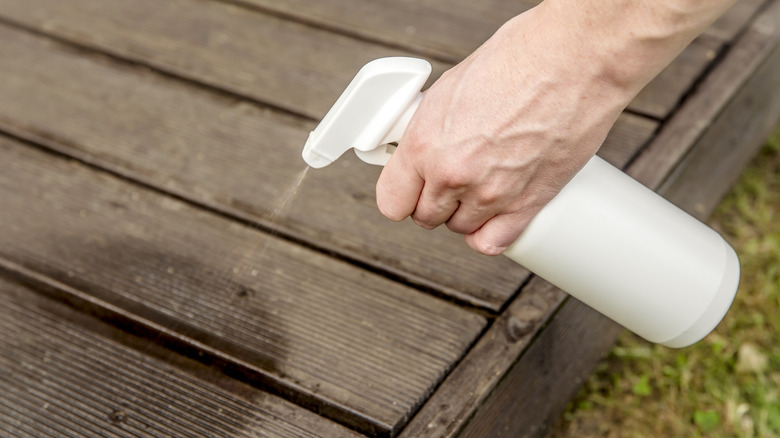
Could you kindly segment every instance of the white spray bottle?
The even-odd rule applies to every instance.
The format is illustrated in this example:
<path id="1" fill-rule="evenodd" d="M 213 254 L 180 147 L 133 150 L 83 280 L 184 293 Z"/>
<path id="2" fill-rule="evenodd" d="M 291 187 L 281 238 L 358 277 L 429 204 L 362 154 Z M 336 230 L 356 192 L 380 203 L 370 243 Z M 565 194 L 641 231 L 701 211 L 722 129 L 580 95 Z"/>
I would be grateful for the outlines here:
<path id="1" fill-rule="evenodd" d="M 738 287 L 740 267 L 736 253 L 719 234 L 603 160 L 596 155 L 532 221 L 519 238 L 504 252 L 506 256 L 647 340 L 671 347 L 684 347 L 699 341 L 715 328 L 730 307 Z M 374 60 L 362 68 L 308 139 L 303 150 L 303 159 L 313 168 L 328 166 L 351 147 L 365 163 L 386 165 L 395 147 L 390 144 L 399 140 L 422 97 L 421 89 L 431 72 L 430 63 L 418 58 L 394 57 Z"/>

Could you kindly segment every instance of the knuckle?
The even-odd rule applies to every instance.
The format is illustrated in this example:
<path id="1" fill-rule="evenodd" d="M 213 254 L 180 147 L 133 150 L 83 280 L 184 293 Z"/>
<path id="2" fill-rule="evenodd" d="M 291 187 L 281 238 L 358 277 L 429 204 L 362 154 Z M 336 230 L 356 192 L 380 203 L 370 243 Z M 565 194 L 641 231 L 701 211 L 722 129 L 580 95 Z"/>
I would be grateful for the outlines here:
<path id="1" fill-rule="evenodd" d="M 479 252 L 486 255 L 491 256 L 495 256 L 499 255 L 503 252 L 504 248 L 497 246 L 492 243 L 483 240 L 479 240 L 475 242 L 475 249 Z"/>
<path id="2" fill-rule="evenodd" d="M 412 215 L 412 219 L 415 224 L 427 230 L 431 230 L 435 229 L 438 225 L 439 224 L 434 224 L 431 220 L 422 219 L 414 215 Z"/>
<path id="3" fill-rule="evenodd" d="M 502 191 L 498 188 L 494 186 L 488 186 L 484 187 L 477 193 L 475 201 L 479 208 L 487 208 L 495 205 L 499 203 L 503 200 L 504 195 Z"/>
<path id="4" fill-rule="evenodd" d="M 449 217 L 445 209 L 441 206 L 429 204 L 418 204 L 418 208 L 411 215 L 413 221 L 419 226 L 429 230 L 433 229 L 445 222 Z"/>
<path id="5" fill-rule="evenodd" d="M 446 225 L 449 230 L 455 233 L 462 234 L 468 234 L 473 231 L 471 228 L 461 224 L 452 222 L 447 222 Z"/>
<path id="6" fill-rule="evenodd" d="M 467 172 L 452 170 L 448 167 L 442 166 L 438 170 L 433 176 L 438 186 L 443 190 L 460 194 L 467 192 L 473 184 L 473 180 Z"/>
<path id="7" fill-rule="evenodd" d="M 451 231 L 455 233 L 462 234 L 469 234 L 465 232 L 463 227 L 456 223 L 455 223 L 448 221 L 446 224 L 447 228 Z"/>

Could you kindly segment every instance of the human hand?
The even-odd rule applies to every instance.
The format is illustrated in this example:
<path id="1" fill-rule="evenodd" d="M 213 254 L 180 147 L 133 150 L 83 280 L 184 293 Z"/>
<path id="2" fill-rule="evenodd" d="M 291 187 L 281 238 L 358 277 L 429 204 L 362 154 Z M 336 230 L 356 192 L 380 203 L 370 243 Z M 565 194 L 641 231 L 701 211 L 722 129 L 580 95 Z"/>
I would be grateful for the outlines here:
<path id="1" fill-rule="evenodd" d="M 399 221 L 409 216 L 420 226 L 431 229 L 444 223 L 454 232 L 465 234 L 466 241 L 474 250 L 491 255 L 499 254 L 517 239 L 530 221 L 594 155 L 622 110 L 647 82 L 660 72 L 692 39 L 729 7 L 734 0 L 691 1 L 687 0 L 602 2 L 598 0 L 548 0 L 507 22 L 497 33 L 465 60 L 444 74 L 426 93 L 393 155 L 383 170 L 377 185 L 377 206 L 388 218 Z"/>
<path id="2" fill-rule="evenodd" d="M 377 185 L 378 207 L 388 218 L 398 221 L 411 215 L 415 223 L 429 230 L 445 222 L 450 230 L 466 235 L 466 241 L 474 250 L 491 255 L 499 254 L 516 240 L 529 222 L 585 164 L 598 149 L 610 128 L 630 97 L 600 80 L 598 71 L 586 71 L 578 59 L 562 50 L 555 54 L 550 53 L 551 38 L 536 28 L 532 10 L 507 24 L 492 38 L 464 61 L 443 75 L 426 93 L 391 159 L 382 172 Z"/>

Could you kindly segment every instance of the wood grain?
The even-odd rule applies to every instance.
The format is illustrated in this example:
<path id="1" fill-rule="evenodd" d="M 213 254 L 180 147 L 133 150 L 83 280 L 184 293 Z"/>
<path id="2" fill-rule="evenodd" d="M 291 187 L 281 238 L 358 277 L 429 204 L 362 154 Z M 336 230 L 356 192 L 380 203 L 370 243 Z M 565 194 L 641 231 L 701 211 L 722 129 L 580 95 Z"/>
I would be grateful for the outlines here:
<path id="1" fill-rule="evenodd" d="M 210 0 L 135 0 L 130 2 L 117 0 L 80 0 L 68 3 L 55 0 L 35 0 L 34 8 L 27 0 L 0 0 L 0 16 L 15 23 L 126 59 L 152 66 L 159 70 L 237 94 L 314 119 L 322 118 L 344 88 L 362 65 L 373 59 L 386 56 L 405 55 L 409 53 L 315 28 L 281 18 Z M 445 64 L 433 61 L 435 77 L 445 69 Z"/>
<path id="2" fill-rule="evenodd" d="M 309 11 L 344 11 L 345 2 L 318 2 L 297 7 L 294 2 L 252 0 L 257 10 L 212 1 L 182 0 L 124 2 L 88 0 L 72 2 L 0 0 L 0 70 L 0 130 L 107 169 L 131 183 L 8 139 L 0 139 L 0 192 L 5 206 L 0 212 L 0 265 L 43 281 L 58 292 L 51 294 L 116 323 L 120 314 L 173 348 L 230 369 L 236 376 L 370 435 L 393 436 L 454 365 L 486 324 L 481 316 L 328 257 L 335 255 L 399 280 L 496 313 L 503 308 L 529 273 L 506 260 L 482 258 L 467 252 L 458 237 L 442 231 L 427 233 L 408 224 L 390 224 L 377 215 L 372 192 L 377 170 L 347 158 L 330 169 L 306 175 L 298 192 L 288 189 L 301 174 L 300 148 L 312 123 L 306 118 L 319 118 L 361 64 L 374 57 L 408 52 L 438 56 L 437 74 L 459 56 L 405 42 L 391 22 L 389 39 L 359 29 L 373 20 L 392 20 L 392 13 L 374 17 L 365 12 L 379 3 L 387 11 L 405 3 L 421 9 L 402 14 L 408 21 L 421 17 L 423 24 L 403 27 L 403 33 L 447 32 L 429 25 L 465 19 L 473 29 L 490 29 L 514 3 L 471 3 L 460 8 L 434 2 L 357 2 L 353 7 L 361 22 L 345 26 L 308 15 Z M 567 398 L 574 384 L 568 380 L 553 393 L 550 382 L 581 375 L 610 339 L 605 325 L 578 338 L 593 320 L 568 301 L 560 308 L 561 292 L 533 280 L 453 371 L 403 434 L 410 436 L 452 436 L 466 426 L 466 434 L 519 425 L 535 432 Z M 666 117 L 723 47 L 719 30 L 698 39 L 631 108 L 658 119 Z M 658 123 L 624 113 L 600 153 L 621 167 L 650 139 Z M 318 249 L 313 251 L 267 235 L 250 223 Z M 540 388 L 550 402 L 540 407 L 525 396 Z M 580 357 L 580 363 L 542 360 L 563 353 Z M 484 37 L 461 26 L 457 31 L 474 43 Z M 739 33 L 741 19 L 728 19 L 728 32 Z M 310 413 L 298 426 L 319 425 Z M 651 178 L 670 170 L 659 166 Z"/>
<path id="3" fill-rule="evenodd" d="M 595 365 L 614 343 L 622 328 L 593 309 L 570 297 L 559 307 L 547 326 L 506 373 L 485 402 L 457 436 L 465 438 L 493 437 L 498 438 L 540 438 L 545 436 L 550 423 L 556 420 Z"/>
<path id="4" fill-rule="evenodd" d="M 703 219 L 714 209 L 718 201 L 736 181 L 740 174 L 780 121 L 780 3 L 776 3 L 761 18 L 744 38 L 755 42 L 749 51 L 741 44 L 707 85 L 727 94 L 730 100 L 710 122 L 688 152 L 660 188 L 671 201 L 683 205 L 692 205 L 694 214 Z M 680 183 L 689 180 L 699 181 L 698 185 L 692 186 Z M 754 73 L 747 78 L 743 77 L 746 67 Z"/>
<path id="5" fill-rule="evenodd" d="M 755 114 L 750 110 L 740 118 L 742 124 L 749 123 L 752 115 L 758 120 L 764 120 L 765 115 L 770 124 L 774 123 L 772 115 L 762 114 L 765 110 L 775 108 L 777 91 L 771 87 L 778 76 L 770 59 L 776 49 L 780 37 L 777 1 L 773 1 L 766 10 L 745 32 L 712 73 L 706 77 L 680 108 L 673 119 L 663 125 L 657 136 L 642 152 L 628 170 L 629 174 L 650 187 L 659 188 L 677 163 L 682 160 L 695 144 L 703 144 L 702 139 L 708 136 L 708 141 L 721 142 L 724 131 L 711 129 L 715 126 L 732 123 L 726 118 L 717 119 L 740 93 L 753 93 L 748 99 L 759 99 L 764 107 Z M 746 83 L 751 80 L 761 65 L 768 62 L 769 71 L 763 73 L 758 83 L 746 88 Z M 742 131 L 734 127 L 726 128 L 735 137 L 723 147 L 738 146 Z M 726 179 L 728 184 L 733 183 L 733 174 Z M 729 166 L 729 161 L 724 159 L 723 163 Z M 753 138 L 744 140 L 755 143 Z"/>
<path id="6" fill-rule="evenodd" d="M 714 22 L 704 33 L 708 35 L 730 44 L 736 39 L 740 32 L 742 32 L 764 5 L 769 4 L 772 0 L 739 0 L 725 13 Z"/>
<path id="7" fill-rule="evenodd" d="M 0 213 L 0 258 L 89 294 L 94 298 L 178 334 L 191 345 L 205 345 L 247 370 L 249 376 L 288 398 L 371 435 L 387 436 L 400 427 L 484 328 L 484 318 L 440 300 L 301 247 L 277 239 L 247 227 L 78 164 L 5 139 L 0 139 L 0 193 L 5 204 Z"/>
<path id="8" fill-rule="evenodd" d="M 539 3 L 533 0 L 515 1 L 421 0 L 404 1 L 384 0 L 367 2 L 358 0 L 330 0 L 311 3 L 306 0 L 230 0 L 231 3 L 251 5 L 324 28 L 336 29 L 343 33 L 397 47 L 407 48 L 423 55 L 455 63 L 466 57 L 493 34 L 504 22 Z M 725 42 L 743 26 L 760 4 L 760 0 L 743 0 L 726 13 L 703 36 L 695 41 L 639 94 L 629 106 L 629 110 L 664 120 L 712 61 Z"/>
<path id="9" fill-rule="evenodd" d="M 434 438 L 455 437 L 487 400 L 492 392 L 504 378 L 507 371 L 518 361 L 523 361 L 526 350 L 540 342 L 534 339 L 540 333 L 546 337 L 544 327 L 566 298 L 566 294 L 538 277 L 534 277 L 519 295 L 497 319 L 447 378 L 403 431 L 401 438 L 414 438 L 419 437 Z M 539 410 L 529 411 L 514 411 L 515 415 L 530 418 L 538 418 Z"/>
<path id="10" fill-rule="evenodd" d="M 79 55 L 73 48 L 16 30 L 0 27 L 0 65 L 5 79 L 0 82 L 0 125 L 1 129 L 225 213 L 255 223 L 415 285 L 490 310 L 498 310 L 526 279 L 528 271 L 507 259 L 482 256 L 469 250 L 459 236 L 442 229 L 429 233 L 408 222 L 397 224 L 384 219 L 375 207 L 374 185 L 380 169 L 361 163 L 349 154 L 324 170 L 310 171 L 287 208 L 276 208 L 305 166 L 299 153 L 313 123 L 100 58 Z M 647 119 L 626 114 L 621 117 L 599 153 L 620 167 L 649 139 L 657 124 Z"/>
<path id="11" fill-rule="evenodd" d="M 391 46 L 399 46 L 413 50 L 425 56 L 434 57 L 453 63 L 458 62 L 476 49 L 496 31 L 507 20 L 529 9 L 538 2 L 526 0 L 514 1 L 488 0 L 477 2 L 462 0 L 413 0 L 409 1 L 377 0 L 368 2 L 351 0 L 339 1 L 331 0 L 319 1 L 313 4 L 304 0 L 238 0 L 231 3 L 248 5 L 306 22 L 318 27 L 331 29 L 363 39 L 374 41 Z"/>
<path id="12" fill-rule="evenodd" d="M 362 436 L 275 396 L 231 379 L 201 364 L 131 335 L 46 298 L 0 274 L 0 435 L 17 438 L 30 437 L 200 437 L 211 436 L 288 438 L 307 437 L 355 437 Z"/>
<path id="13" fill-rule="evenodd" d="M 319 27 L 332 29 L 360 38 L 408 48 L 429 56 L 434 56 L 454 62 L 461 60 L 475 49 L 509 19 L 535 6 L 540 1 L 532 0 L 511 1 L 491 0 L 476 2 L 465 0 L 410 0 L 401 2 L 392 0 L 376 0 L 369 2 L 357 0 L 331 0 L 319 1 L 313 4 L 304 0 L 223 0 L 229 3 L 251 6 Z M 730 41 L 765 0 L 740 0 L 703 34 L 725 41 Z"/>
<path id="14" fill-rule="evenodd" d="M 322 117 L 340 92 L 364 63 L 377 57 L 418 53 L 447 61 L 434 61 L 434 78 L 478 47 L 507 19 L 528 8 L 529 3 L 498 1 L 474 2 L 424 1 L 400 2 L 252 0 L 263 9 L 298 17 L 311 26 L 229 4 L 205 0 L 81 0 L 66 2 L 55 0 L 36 0 L 33 8 L 28 0 L 0 0 L 0 17 L 23 26 L 200 82 L 317 119 Z M 692 44 L 629 105 L 629 110 L 661 119 L 665 118 L 714 58 L 724 41 L 705 35 Z M 327 32 L 335 26 L 341 32 Z"/>

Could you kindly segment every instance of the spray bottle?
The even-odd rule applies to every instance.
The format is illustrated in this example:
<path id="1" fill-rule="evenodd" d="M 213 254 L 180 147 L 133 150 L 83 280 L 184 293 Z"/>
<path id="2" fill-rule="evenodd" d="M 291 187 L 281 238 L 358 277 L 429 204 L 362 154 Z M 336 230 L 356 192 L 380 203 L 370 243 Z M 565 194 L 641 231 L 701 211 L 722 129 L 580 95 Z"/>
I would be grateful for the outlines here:
<path id="1" fill-rule="evenodd" d="M 717 326 L 732 303 L 739 281 L 739 261 L 733 248 L 716 232 L 599 157 L 595 155 L 554 199 L 541 210 L 520 236 L 503 254 L 608 317 L 649 341 L 672 347 L 684 347 L 699 341 Z M 430 63 L 422 59 L 401 57 L 375 59 L 361 69 L 307 140 L 301 155 L 310 167 L 321 168 L 331 163 L 352 147 L 361 160 L 376 165 L 386 165 L 394 149 L 393 143 L 399 140 L 422 98 L 421 90 L 431 71 Z"/>

